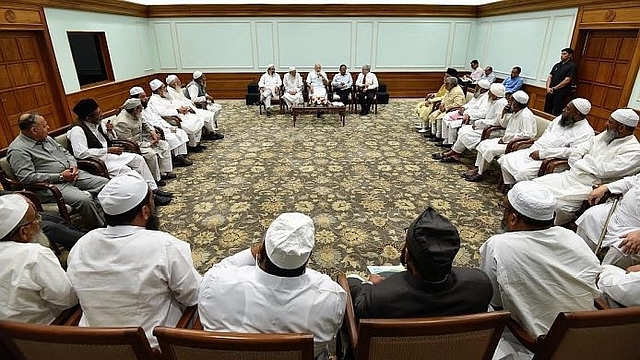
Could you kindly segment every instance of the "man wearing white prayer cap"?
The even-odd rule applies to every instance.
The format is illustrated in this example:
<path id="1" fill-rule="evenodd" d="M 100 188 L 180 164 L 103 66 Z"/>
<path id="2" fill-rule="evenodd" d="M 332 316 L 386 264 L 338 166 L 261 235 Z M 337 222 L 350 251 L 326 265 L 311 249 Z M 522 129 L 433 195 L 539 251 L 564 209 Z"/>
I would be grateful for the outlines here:
<path id="1" fill-rule="evenodd" d="M 201 152 L 207 148 L 199 144 L 202 136 L 202 129 L 204 125 L 204 119 L 197 115 L 194 110 L 187 106 L 180 106 L 172 103 L 166 85 L 157 79 L 153 79 L 149 84 L 152 91 L 152 94 L 148 101 L 148 108 L 157 115 L 161 117 L 171 124 L 184 130 L 188 135 L 189 140 L 188 149 L 191 152 Z"/>
<path id="2" fill-rule="evenodd" d="M 294 104 L 301 104 L 304 102 L 303 95 L 303 88 L 304 84 L 301 76 L 297 71 L 295 67 L 291 66 L 288 73 L 285 74 L 283 78 L 284 92 L 282 98 L 285 102 L 290 109 Z"/>
<path id="3" fill-rule="evenodd" d="M 554 212 L 556 208 L 556 200 L 551 191 L 530 181 L 523 181 L 516 184 L 508 193 L 503 203 L 505 208 L 502 222 L 505 233 L 492 236 L 480 247 L 480 268 L 487 273 L 493 284 L 494 294 L 491 303 L 492 307 L 510 311 L 512 317 L 534 338 L 547 333 L 551 325 L 559 312 L 593 310 L 593 300 L 601 295 L 596 285 L 596 279 L 601 270 L 598 259 L 580 237 L 570 230 L 557 226 L 553 226 Z M 508 332 L 504 333 L 493 359 L 512 359 L 521 357 L 508 357 L 519 353 L 532 355 Z"/>
<path id="4" fill-rule="evenodd" d="M 503 110 L 508 102 L 505 97 L 505 90 L 504 85 L 497 83 L 492 83 L 489 89 L 487 101 L 484 108 L 478 109 L 477 119 L 469 119 L 469 123 L 463 124 L 462 120 L 451 121 L 448 137 L 444 143 L 454 143 L 449 151 L 441 152 L 432 154 L 432 159 L 444 162 L 458 162 L 462 153 L 467 149 L 474 150 L 481 140 L 483 130 L 488 126 L 498 125 L 502 116 Z M 460 127 L 459 131 L 454 131 L 456 126 Z"/>
<path id="5" fill-rule="evenodd" d="M 491 84 L 487 79 L 481 79 L 476 85 L 474 96 L 457 111 L 453 111 L 446 113 L 442 119 L 442 134 L 443 142 L 435 145 L 442 147 L 451 147 L 454 143 L 457 136 L 458 129 L 465 123 L 469 123 L 482 118 L 486 115 L 489 98 L 489 91 Z M 421 129 L 417 132 L 423 132 Z"/>
<path id="6" fill-rule="evenodd" d="M 606 124 L 606 130 L 594 137 L 591 141 L 585 142 L 576 147 L 568 159 L 570 170 L 559 173 L 548 174 L 533 180 L 537 183 L 545 186 L 552 191 L 558 200 L 558 205 L 556 211 L 556 224 L 565 224 L 575 219 L 575 213 L 587 198 L 594 185 L 598 185 L 616 181 L 628 176 L 637 174 L 640 167 L 640 144 L 633 133 L 638 122 L 638 116 L 632 109 L 618 109 L 612 113 Z"/>
<path id="7" fill-rule="evenodd" d="M 497 161 L 501 167 L 504 184 L 511 185 L 519 181 L 536 179 L 543 160 L 549 158 L 568 159 L 575 150 L 593 140 L 594 132 L 586 117 L 591 108 L 590 102 L 582 98 L 576 98 L 567 104 L 560 116 L 556 117 L 531 147 L 506 154 Z"/>
<path id="8" fill-rule="evenodd" d="M 0 287 L 0 320 L 5 320 L 28 323 L 48 324 L 58 316 L 63 310 L 71 307 L 76 304 L 78 300 L 69 280 L 58 259 L 51 250 L 34 241 L 41 233 L 40 222 L 41 218 L 33 203 L 18 193 L 0 196 L 0 272 L 0 280 L 4 285 Z"/>
<path id="9" fill-rule="evenodd" d="M 275 72 L 275 68 L 273 64 L 269 64 L 265 73 L 261 77 L 258 83 L 258 86 L 261 94 L 260 97 L 260 102 L 264 104 L 265 108 L 266 108 L 267 116 L 271 116 L 271 102 L 272 98 L 280 96 L 280 88 L 282 85 L 282 81 L 279 74 Z"/>
<path id="10" fill-rule="evenodd" d="M 158 224 L 152 193 L 144 179 L 136 172 L 132 171 L 112 178 L 99 194 L 98 199 L 104 210 L 107 227 L 94 230 L 82 237 L 68 255 L 68 275 L 79 299 L 83 312 L 79 326 L 100 327 L 115 327 L 138 326 L 143 328 L 152 346 L 157 348 L 158 344 L 152 333 L 154 326 L 175 326 L 182 315 L 181 307 L 196 305 L 199 282 L 203 278 L 194 268 L 189 244 L 157 229 Z"/>
<path id="11" fill-rule="evenodd" d="M 193 79 L 183 88 L 180 79 L 174 75 L 169 75 L 166 80 L 169 98 L 176 105 L 188 107 L 204 120 L 204 126 L 207 134 L 203 134 L 202 139 L 207 140 L 220 140 L 225 136 L 217 132 L 218 128 L 218 118 L 222 107 L 218 104 L 214 103 L 213 97 L 207 93 L 207 87 L 206 76 L 200 71 L 193 72 Z"/>
<path id="12" fill-rule="evenodd" d="M 522 90 L 514 92 L 509 100 L 509 107 L 505 109 L 506 114 L 500 120 L 500 125 L 506 128 L 504 134 L 501 138 L 492 138 L 481 141 L 477 146 L 476 167 L 461 175 L 466 181 L 476 182 L 482 180 L 483 172 L 494 158 L 504 154 L 509 142 L 515 140 L 532 138 L 536 136 L 537 130 L 537 126 L 535 118 L 532 112 L 527 106 L 530 97 Z"/>
<path id="13" fill-rule="evenodd" d="M 328 276 L 307 268 L 307 264 L 314 246 L 314 226 L 311 218 L 301 213 L 284 213 L 277 217 L 267 230 L 264 241 L 223 260 L 207 271 L 200 287 L 198 309 L 200 318 L 205 330 L 254 333 L 308 332 L 314 334 L 314 353 L 316 359 L 328 359 L 327 345 L 339 329 L 344 315 L 346 303 L 346 292 Z"/>

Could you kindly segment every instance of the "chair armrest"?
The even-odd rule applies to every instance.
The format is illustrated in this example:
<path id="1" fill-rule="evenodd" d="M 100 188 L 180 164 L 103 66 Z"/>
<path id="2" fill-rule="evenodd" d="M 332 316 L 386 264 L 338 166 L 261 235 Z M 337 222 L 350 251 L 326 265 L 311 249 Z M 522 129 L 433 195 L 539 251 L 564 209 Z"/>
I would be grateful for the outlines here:
<path id="1" fill-rule="evenodd" d="M 78 168 L 99 176 L 109 178 L 109 174 L 106 165 L 103 161 L 98 158 L 94 157 L 90 157 L 83 159 L 77 159 Z"/>
<path id="2" fill-rule="evenodd" d="M 22 184 L 23 189 L 36 192 L 41 191 L 47 191 L 51 193 L 56 204 L 58 208 L 60 214 L 67 222 L 71 223 L 70 216 L 66 208 L 66 205 L 59 189 L 51 184 L 45 183 L 34 183 L 30 184 Z"/>
<path id="3" fill-rule="evenodd" d="M 529 147 L 535 142 L 535 139 L 514 139 L 507 144 L 507 147 L 505 151 L 505 154 Z"/>
<path id="4" fill-rule="evenodd" d="M 492 133 L 497 131 L 504 130 L 505 130 L 505 128 L 501 126 L 497 125 L 495 126 L 489 126 L 484 129 L 482 133 L 481 140 L 489 139 L 490 138 Z"/>
<path id="5" fill-rule="evenodd" d="M 601 310 L 611 309 L 608 303 L 603 299 L 599 297 L 594 299 L 594 305 L 596 309 Z"/>
<path id="6" fill-rule="evenodd" d="M 193 305 L 186 308 L 183 313 L 180 319 L 176 325 L 175 328 L 180 328 L 187 329 L 192 322 L 197 312 L 197 305 Z"/>
<path id="7" fill-rule="evenodd" d="M 12 179 L 7 176 L 6 172 L 0 169 L 0 185 L 2 185 L 3 189 L 9 191 L 19 191 L 24 189 L 24 186 L 19 181 Z"/>
<path id="8" fill-rule="evenodd" d="M 544 334 L 537 338 L 529 333 L 516 321 L 512 318 L 510 318 L 507 323 L 507 327 L 511 332 L 524 347 L 535 354 L 537 351 L 540 343 L 544 338 Z"/>
<path id="9" fill-rule="evenodd" d="M 550 158 L 543 160 L 538 173 L 538 177 L 555 172 L 555 170 L 560 169 L 567 168 L 564 170 L 569 169 L 568 160 L 564 159 L 554 158 Z"/>
<path id="10" fill-rule="evenodd" d="M 112 143 L 117 146 L 121 147 L 126 151 L 128 152 L 140 154 L 141 152 L 138 144 L 133 141 L 125 139 L 115 139 L 117 140 L 112 140 Z M 164 137 L 164 133 L 163 132 L 162 137 Z"/>
<path id="11" fill-rule="evenodd" d="M 344 289 L 347 294 L 346 303 L 345 317 L 342 325 L 346 328 L 350 348 L 355 351 L 358 339 L 358 323 L 356 318 L 352 299 L 348 282 L 345 274 L 342 273 L 338 275 L 337 280 L 340 286 Z"/>
<path id="12" fill-rule="evenodd" d="M 77 326 L 79 322 L 82 315 L 82 311 L 79 304 L 67 309 L 62 311 L 49 325 L 67 326 Z"/>
<path id="13" fill-rule="evenodd" d="M 194 316 L 194 319 L 192 329 L 197 330 L 204 330 L 203 326 L 199 317 L 199 313 L 197 311 Z"/>
<path id="14" fill-rule="evenodd" d="M 162 128 L 155 126 L 154 128 L 155 132 L 159 135 L 160 139 L 165 140 L 165 136 L 164 131 Z M 139 151 L 139 148 L 138 149 Z"/>

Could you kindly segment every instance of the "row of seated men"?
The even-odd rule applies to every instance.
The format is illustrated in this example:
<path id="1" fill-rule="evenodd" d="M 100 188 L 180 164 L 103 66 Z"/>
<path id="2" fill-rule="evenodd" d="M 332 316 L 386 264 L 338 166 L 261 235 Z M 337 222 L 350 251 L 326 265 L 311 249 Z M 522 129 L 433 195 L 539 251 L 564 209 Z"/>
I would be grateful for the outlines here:
<path id="1" fill-rule="evenodd" d="M 104 162 L 110 177 L 133 170 L 139 172 L 152 190 L 157 205 L 166 205 L 170 203 L 173 194 L 159 189 L 169 179 L 174 179 L 173 166 L 189 166 L 194 163 L 187 158 L 188 152 L 201 152 L 206 148 L 200 143 L 203 139 L 218 140 L 225 136 L 217 132 L 217 121 L 221 108 L 206 91 L 206 76 L 198 71 L 193 74 L 193 80 L 183 89 L 177 76 L 169 75 L 166 80 L 168 86 L 158 79 L 150 81 L 151 97 L 139 86 L 130 89 L 130 97 L 123 104 L 114 121 L 102 122 L 102 111 L 94 99 L 83 99 L 74 106 L 73 111 L 77 116 L 77 120 L 67 134 L 70 148 L 65 149 L 48 135 L 49 128 L 45 118 L 37 114 L 23 114 L 19 119 L 20 135 L 9 145 L 7 157 L 11 167 L 20 182 L 27 185 L 39 182 L 47 182 L 59 189 L 65 202 L 80 214 L 87 229 L 104 226 L 104 216 L 94 197 L 107 182 L 107 178 L 78 169 L 76 159 L 96 158 Z M 116 139 L 130 140 L 138 145 L 141 154 L 124 152 L 122 148 L 113 144 Z M 51 196 L 44 191 L 36 193 L 44 202 L 49 201 Z"/>
<path id="2" fill-rule="evenodd" d="M 132 171 L 113 177 L 97 195 L 108 227 L 93 230 L 80 238 L 70 251 L 66 273 L 51 250 L 33 242 L 40 232 L 40 216 L 32 203 L 19 194 L 0 195 L 0 260 L 4 265 L 0 271 L 4 286 L 0 287 L 0 319 L 46 324 L 64 309 L 79 303 L 83 311 L 80 326 L 107 327 L 141 326 L 153 347 L 158 345 L 152 333 L 155 326 L 176 326 L 184 306 L 198 305 L 199 316 L 205 330 L 241 332 L 308 332 L 314 335 L 316 359 L 327 359 L 327 345 L 341 325 L 345 311 L 347 293 L 327 276 L 306 267 L 314 246 L 314 224 L 309 216 L 299 213 L 285 213 L 277 217 L 267 230 L 263 241 L 214 265 L 202 276 L 194 268 L 189 244 L 159 230 L 153 194 L 147 182 L 138 172 Z M 429 207 L 408 226 L 399 260 L 407 270 L 385 277 L 372 275 L 365 281 L 357 276 L 349 276 L 350 291 L 357 318 L 403 318 L 468 314 L 501 308 L 510 311 L 514 319 L 533 336 L 546 334 L 558 312 L 592 310 L 594 300 L 604 294 L 615 306 L 640 306 L 640 266 L 631 266 L 626 270 L 610 265 L 602 265 L 582 237 L 553 223 L 558 201 L 551 190 L 532 181 L 522 181 L 513 186 L 504 200 L 503 233 L 492 236 L 480 247 L 480 269 L 459 268 L 452 265 L 460 246 L 459 232 L 451 222 Z M 531 354 L 506 332 L 493 358 L 530 358 Z M 639 251 L 640 239 L 636 230 L 619 245 L 622 251 Z M 640 177 L 622 179 L 621 184 L 635 184 L 631 191 L 640 190 Z M 588 231 L 599 231 L 594 222 Z M 637 197 L 628 202 L 637 205 Z M 597 198 L 600 189 L 591 194 Z"/>
<path id="3" fill-rule="evenodd" d="M 330 82 L 327 75 L 322 69 L 321 64 L 316 63 L 313 70 L 307 74 L 306 83 L 309 88 L 309 103 L 325 104 L 334 99 L 327 99 L 327 86 L 330 86 L 341 103 L 348 104 L 352 88 L 355 87 L 356 95 L 361 108 L 360 115 L 369 115 L 372 101 L 379 85 L 376 75 L 370 71 L 370 65 L 364 64 L 354 83 L 352 75 L 347 70 L 347 64 L 341 64 L 338 71 Z M 295 104 L 301 104 L 305 101 L 303 95 L 304 82 L 294 66 L 289 68 L 289 72 L 282 78 L 276 73 L 274 64 L 269 64 L 266 71 L 261 77 L 258 83 L 260 94 L 260 101 L 264 103 L 267 110 L 267 116 L 271 115 L 271 101 L 274 96 L 280 96 L 290 108 Z M 281 95 L 281 86 L 283 91 Z"/>

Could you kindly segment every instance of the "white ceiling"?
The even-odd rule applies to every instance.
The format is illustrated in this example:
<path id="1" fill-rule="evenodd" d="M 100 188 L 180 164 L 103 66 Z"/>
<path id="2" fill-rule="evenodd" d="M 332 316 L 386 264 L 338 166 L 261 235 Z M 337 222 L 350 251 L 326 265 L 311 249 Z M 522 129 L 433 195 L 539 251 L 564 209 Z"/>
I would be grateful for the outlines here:
<path id="1" fill-rule="evenodd" d="M 330 0 L 305 0 L 303 4 L 361 4 L 364 6 L 372 4 L 382 5 L 383 4 L 394 4 L 437 5 L 479 5 L 501 1 L 499 0 L 410 0 L 344 0 L 340 1 Z M 124 0 L 131 2 L 146 5 L 169 5 L 192 4 L 281 4 L 301 4 L 300 0 L 273 0 L 265 1 L 229 0 Z"/>

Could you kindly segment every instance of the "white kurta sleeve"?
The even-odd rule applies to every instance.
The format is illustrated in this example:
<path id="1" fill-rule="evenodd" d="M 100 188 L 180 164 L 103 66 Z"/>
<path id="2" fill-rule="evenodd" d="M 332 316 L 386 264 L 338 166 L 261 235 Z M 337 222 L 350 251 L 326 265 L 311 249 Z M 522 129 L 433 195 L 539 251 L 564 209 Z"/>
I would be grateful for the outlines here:
<path id="1" fill-rule="evenodd" d="M 224 268 L 235 267 L 248 266 L 255 265 L 256 261 L 251 253 L 251 249 L 249 248 L 226 258 L 221 261 L 213 266 L 213 268 L 217 268 L 219 269 Z"/>
<path id="2" fill-rule="evenodd" d="M 640 272 L 634 272 L 626 273 L 625 270 L 612 265 L 604 265 L 598 281 L 598 286 L 608 297 L 625 306 L 636 306 L 640 305 Z"/>
<path id="3" fill-rule="evenodd" d="M 640 164 L 640 152 L 634 151 L 627 151 L 619 154 L 610 161 L 606 162 L 601 162 L 596 159 L 590 154 L 583 155 L 583 158 L 577 161 L 574 166 L 591 174 L 600 179 L 607 179 L 619 177 L 629 170 L 631 166 L 636 166 Z"/>
<path id="4" fill-rule="evenodd" d="M 611 193 L 616 194 L 624 194 L 633 187 L 640 185 L 640 174 L 632 176 L 628 176 L 624 178 L 614 182 L 607 184 L 607 187 Z"/>
<path id="5" fill-rule="evenodd" d="M 187 306 L 196 305 L 198 298 L 198 290 L 202 277 L 193 266 L 192 258 L 189 244 L 180 240 L 174 239 L 172 242 L 168 243 L 166 248 L 168 265 L 168 285 L 172 292 L 175 299 L 182 304 Z"/>
<path id="6" fill-rule="evenodd" d="M 567 144 L 569 146 L 540 149 L 539 151 L 539 155 L 541 159 L 552 158 L 556 158 L 567 159 L 575 152 L 587 145 L 593 137 L 593 133 L 583 133 L 579 134 Z M 545 132 L 549 131 L 548 127 Z"/>
<path id="7" fill-rule="evenodd" d="M 50 303 L 54 304 L 63 308 L 67 308 L 77 304 L 78 299 L 67 275 L 60 265 L 59 261 L 51 250 L 43 247 L 39 254 L 33 270 L 34 278 L 34 282 L 41 286 L 40 295 L 42 299 Z"/>
<path id="8" fill-rule="evenodd" d="M 535 117 L 529 113 L 521 114 L 522 118 L 520 119 L 513 119 L 509 121 L 519 120 L 519 124 L 511 129 L 509 129 L 510 131 L 505 133 L 503 137 L 504 141 L 508 142 L 515 139 L 527 139 L 535 137 L 537 129 Z"/>
<path id="9" fill-rule="evenodd" d="M 502 308 L 503 307 L 500 289 L 499 284 L 497 280 L 497 261 L 493 253 L 493 248 L 490 243 L 491 239 L 489 239 L 480 247 L 480 262 L 479 267 L 482 271 L 486 273 L 490 280 L 492 285 L 493 291 L 493 296 L 490 304 L 496 307 Z"/>
<path id="10" fill-rule="evenodd" d="M 102 158 L 107 155 L 107 148 L 89 148 L 87 142 L 86 136 L 83 130 L 78 126 L 74 126 L 69 131 L 67 135 L 73 149 L 73 156 L 79 159 L 84 159 L 91 156 Z"/>
<path id="11" fill-rule="evenodd" d="M 165 116 L 169 117 L 178 115 L 177 109 L 168 101 L 165 102 L 160 96 L 154 94 L 153 96 L 149 98 L 148 107 L 156 114 L 161 117 Z"/>
<path id="12" fill-rule="evenodd" d="M 198 86 L 196 85 L 192 85 L 187 88 L 188 92 L 192 102 L 197 103 L 206 102 L 206 96 L 198 96 L 199 90 Z"/>

